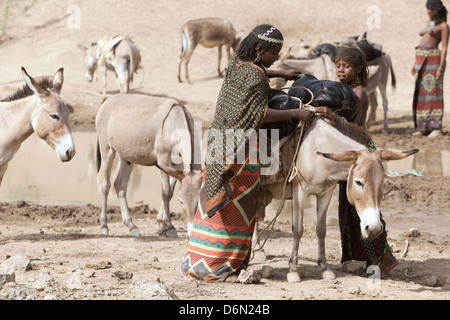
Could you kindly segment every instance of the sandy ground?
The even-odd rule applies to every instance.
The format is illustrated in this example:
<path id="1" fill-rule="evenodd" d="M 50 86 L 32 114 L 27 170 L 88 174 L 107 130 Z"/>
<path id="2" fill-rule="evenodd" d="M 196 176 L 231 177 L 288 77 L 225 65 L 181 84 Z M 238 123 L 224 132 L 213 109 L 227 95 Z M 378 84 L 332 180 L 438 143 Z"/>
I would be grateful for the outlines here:
<path id="1" fill-rule="evenodd" d="M 129 34 L 141 48 L 145 72 L 137 76 L 131 91 L 176 98 L 187 106 L 197 121 L 202 121 L 205 128 L 212 119 L 215 103 L 222 79 L 215 74 L 217 50 L 197 48 L 190 63 L 191 83 L 178 83 L 176 76 L 180 46 L 179 28 L 186 20 L 210 16 L 228 17 L 238 31 L 246 33 L 256 24 L 267 22 L 279 26 L 285 37 L 287 46 L 297 53 L 300 38 L 310 42 L 339 40 L 368 30 L 370 40 L 383 44 L 383 49 L 391 55 L 397 78 L 397 90 L 389 89 L 389 132 L 383 132 L 381 122 L 372 127 L 371 132 L 378 148 L 412 149 L 450 151 L 449 115 L 447 110 L 444 120 L 444 135 L 434 139 L 412 136 L 411 103 L 413 80 L 409 72 L 414 59 L 414 47 L 419 42 L 418 32 L 427 21 L 424 2 L 401 0 L 393 2 L 369 1 L 293 1 L 284 0 L 277 2 L 263 0 L 250 2 L 209 0 L 181 1 L 146 1 L 142 0 L 106 2 L 73 0 L 69 3 L 37 0 L 30 10 L 11 21 L 10 40 L 0 42 L 1 69 L 0 78 L 1 95 L 5 96 L 22 84 L 20 70 L 24 65 L 32 76 L 51 75 L 61 67 L 65 68 L 64 98 L 71 109 L 71 123 L 74 128 L 93 129 L 95 115 L 101 102 L 100 98 L 87 92 L 101 92 L 101 82 L 87 83 L 84 79 L 82 52 L 76 47 L 77 43 L 88 44 L 101 38 L 123 33 Z M 250 268 L 259 272 L 265 265 L 273 268 L 274 274 L 257 284 L 204 284 L 181 276 L 179 269 L 186 247 L 184 218 L 174 212 L 174 222 L 181 236 L 175 240 L 157 236 L 156 212 L 144 205 L 133 209 L 133 217 L 142 234 L 140 238 L 130 237 L 121 222 L 119 208 L 111 208 L 109 217 L 111 232 L 109 237 L 99 236 L 99 208 L 89 205 L 78 207 L 41 206 L 25 202 L 0 203 L 0 263 L 17 254 L 24 254 L 32 260 L 32 270 L 16 274 L 16 282 L 0 287 L 0 299 L 53 297 L 59 299 L 157 299 L 138 290 L 140 283 L 158 279 L 181 299 L 192 300 L 220 299 L 255 300 L 349 299 L 386 300 L 450 299 L 450 292 L 448 240 L 437 241 L 424 231 L 417 238 L 408 234 L 408 224 L 398 229 L 389 229 L 389 241 L 399 262 L 389 278 L 380 282 L 361 276 L 362 264 L 352 263 L 342 270 L 339 231 L 334 225 L 329 226 L 326 246 L 329 265 L 336 275 L 336 280 L 323 280 L 316 265 L 317 243 L 313 223 L 306 225 L 306 231 L 301 241 L 299 265 L 302 271 L 302 283 L 287 283 L 286 278 L 292 242 L 289 222 L 279 221 L 265 246 L 266 260 L 253 259 Z M 408 176 L 387 179 L 383 206 L 396 214 L 386 217 L 387 224 L 401 218 L 412 208 L 424 211 L 427 218 L 437 212 L 441 218 L 450 216 L 450 177 L 424 176 L 420 177 Z M 368 11 L 374 3 L 379 10 L 381 19 L 378 28 L 369 29 L 366 24 L 371 15 Z M 50 274 L 54 280 L 44 291 L 35 290 L 33 285 L 43 274 Z M 69 28 L 72 11 L 68 12 L 69 4 L 80 9 L 80 28 Z M 111 73 L 107 93 L 114 94 L 119 92 Z M 425 218 L 413 217 L 410 225 L 426 227 Z M 77 287 L 70 286 L 68 282 L 75 273 L 80 281 Z M 133 277 L 117 277 L 113 271 L 129 272 Z M 400 257 L 408 242 L 407 257 Z M 381 107 L 377 112 L 377 118 L 382 119 Z M 445 92 L 449 92 L 449 83 L 446 79 Z"/>

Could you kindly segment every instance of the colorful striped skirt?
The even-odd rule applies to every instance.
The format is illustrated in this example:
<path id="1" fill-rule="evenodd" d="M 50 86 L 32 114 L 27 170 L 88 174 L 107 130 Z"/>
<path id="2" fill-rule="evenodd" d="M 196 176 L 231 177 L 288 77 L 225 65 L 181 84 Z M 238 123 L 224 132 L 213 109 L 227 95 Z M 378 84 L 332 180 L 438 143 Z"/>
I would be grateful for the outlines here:
<path id="1" fill-rule="evenodd" d="M 422 131 L 438 130 L 442 128 L 443 112 L 444 107 L 443 90 L 443 73 L 439 80 L 436 76 L 441 60 L 441 51 L 435 47 L 417 47 L 416 52 L 415 73 L 416 81 L 413 104 L 413 115 L 416 128 Z"/>
<path id="2" fill-rule="evenodd" d="M 253 232 L 255 225 L 255 218 L 260 187 L 260 165 L 247 165 L 233 184 L 232 197 L 230 203 L 209 218 L 206 213 L 205 206 L 205 199 L 204 180 L 201 189 L 199 203 L 194 219 L 186 255 L 181 267 L 182 273 L 207 282 L 223 281 L 230 275 L 238 275 L 241 269 L 246 269 L 250 258 Z"/>

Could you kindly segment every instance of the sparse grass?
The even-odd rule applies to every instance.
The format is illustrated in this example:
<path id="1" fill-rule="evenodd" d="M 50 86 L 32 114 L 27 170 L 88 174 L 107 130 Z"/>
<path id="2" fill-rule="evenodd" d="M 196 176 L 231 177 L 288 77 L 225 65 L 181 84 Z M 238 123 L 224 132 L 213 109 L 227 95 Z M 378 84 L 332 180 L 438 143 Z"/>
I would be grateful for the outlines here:
<path id="1" fill-rule="evenodd" d="M 11 27 L 11 22 L 15 17 L 20 16 L 26 13 L 34 4 L 37 0 L 0 0 L 0 43 L 10 38 L 7 34 L 8 31 Z"/>

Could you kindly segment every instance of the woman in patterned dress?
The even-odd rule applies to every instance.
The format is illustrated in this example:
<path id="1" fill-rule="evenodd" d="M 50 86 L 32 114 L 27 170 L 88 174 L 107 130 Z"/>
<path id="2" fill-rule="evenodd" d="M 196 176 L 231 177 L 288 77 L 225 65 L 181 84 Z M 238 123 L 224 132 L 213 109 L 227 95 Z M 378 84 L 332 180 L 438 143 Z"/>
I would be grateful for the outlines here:
<path id="1" fill-rule="evenodd" d="M 195 215 L 186 255 L 181 267 L 182 273 L 207 282 L 220 281 L 234 281 L 241 270 L 246 268 L 249 261 L 260 187 L 260 166 L 258 158 L 258 143 L 247 137 L 257 132 L 263 122 L 274 122 L 291 119 L 296 119 L 309 124 L 314 113 L 305 109 L 283 110 L 268 109 L 270 88 L 269 77 L 283 77 L 289 80 L 294 79 L 299 73 L 292 70 L 284 71 L 266 71 L 278 59 L 283 43 L 283 37 L 280 31 L 271 25 L 264 24 L 255 27 L 241 43 L 237 51 L 230 59 L 223 84 L 219 94 L 213 123 L 209 131 L 208 147 L 205 160 L 205 168 L 198 208 Z M 239 159 L 240 150 L 244 150 L 244 157 Z M 233 139 L 226 139 L 231 132 Z"/>
<path id="2" fill-rule="evenodd" d="M 449 35 L 449 27 L 447 23 L 447 10 L 440 0 L 428 0 L 426 6 L 430 20 L 420 34 L 422 38 L 416 50 L 416 60 L 411 72 L 416 78 L 416 82 L 413 101 L 413 114 L 415 126 L 419 131 L 413 134 L 427 136 L 431 138 L 436 137 L 442 134 L 442 124 L 444 107 L 443 90 L 443 82 L 446 63 L 447 50 Z M 439 49 L 439 43 L 442 43 L 442 50 Z"/>

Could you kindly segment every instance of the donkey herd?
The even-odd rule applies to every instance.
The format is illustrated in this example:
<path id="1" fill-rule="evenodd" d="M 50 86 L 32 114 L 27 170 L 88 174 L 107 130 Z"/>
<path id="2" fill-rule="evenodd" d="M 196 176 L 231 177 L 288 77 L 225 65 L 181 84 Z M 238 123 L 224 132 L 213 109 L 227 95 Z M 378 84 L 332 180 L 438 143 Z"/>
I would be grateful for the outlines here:
<path id="1" fill-rule="evenodd" d="M 104 100 L 98 111 L 95 122 L 98 142 L 97 156 L 102 196 L 101 223 L 101 234 L 108 235 L 107 218 L 107 200 L 111 185 L 111 171 L 114 158 L 117 154 L 120 160 L 119 171 L 114 183 L 121 210 L 123 222 L 128 228 L 131 235 L 140 236 L 138 228 L 133 224 L 126 197 L 128 181 L 134 165 L 155 166 L 160 169 L 162 197 L 162 202 L 157 219 L 159 226 L 158 234 L 177 238 L 177 233 L 171 222 L 169 204 L 174 192 L 176 181 L 180 183 L 178 198 L 182 205 L 189 231 L 197 206 L 202 179 L 201 139 L 196 132 L 193 118 L 188 109 L 179 102 L 173 99 L 128 93 L 134 74 L 142 69 L 140 49 L 127 35 L 120 35 L 95 42 L 89 47 L 77 45 L 85 54 L 86 80 L 91 82 L 98 67 L 104 79 L 103 96 Z M 327 270 L 325 256 L 326 213 L 337 182 L 345 179 L 348 183 L 348 199 L 356 208 L 361 220 L 361 232 L 366 239 L 374 239 L 382 230 L 379 211 L 385 174 L 382 161 L 402 159 L 417 152 L 416 149 L 402 152 L 392 150 L 376 151 L 366 147 L 365 138 L 362 134 L 332 123 L 320 117 L 316 117 L 303 133 L 292 168 L 297 173 L 289 178 L 291 193 L 283 195 L 283 199 L 292 199 L 294 244 L 289 264 L 288 281 L 299 281 L 297 266 L 299 242 L 303 232 L 303 210 L 306 198 L 312 195 L 317 198 L 317 236 L 319 240 L 318 266 L 323 270 Z M 64 80 L 63 69 L 58 70 L 52 78 L 36 80 L 22 69 L 25 86 L 0 102 L 0 183 L 10 161 L 22 143 L 34 132 L 55 151 L 60 161 L 67 162 L 75 156 L 75 145 L 69 125 L 69 111 L 60 94 Z M 185 67 L 185 79 L 189 81 L 188 64 L 194 50 L 198 44 L 208 48 L 218 47 L 218 63 L 217 72 L 221 74 L 222 47 L 226 48 L 228 59 L 239 43 L 239 38 L 231 23 L 227 19 L 207 18 L 187 22 L 181 29 L 182 47 L 177 79 L 181 82 L 181 66 Z M 311 47 L 305 57 L 288 57 L 278 63 L 280 68 L 297 68 L 322 80 L 335 80 L 327 70 L 331 61 L 327 54 L 314 55 L 316 47 Z M 372 63 L 376 70 L 371 76 L 371 107 L 376 108 L 376 87 L 380 89 L 383 99 L 383 106 L 387 112 L 386 86 L 389 70 L 395 84 L 391 60 L 387 54 L 381 53 Z M 115 74 L 121 94 L 106 98 L 106 70 L 112 70 Z M 277 198 L 276 189 L 287 180 L 274 182 L 270 178 L 261 180 L 269 193 L 273 190 L 270 199 Z M 299 129 L 289 137 L 299 140 Z M 280 148 L 283 161 L 283 148 Z"/>

